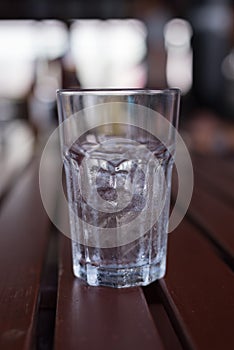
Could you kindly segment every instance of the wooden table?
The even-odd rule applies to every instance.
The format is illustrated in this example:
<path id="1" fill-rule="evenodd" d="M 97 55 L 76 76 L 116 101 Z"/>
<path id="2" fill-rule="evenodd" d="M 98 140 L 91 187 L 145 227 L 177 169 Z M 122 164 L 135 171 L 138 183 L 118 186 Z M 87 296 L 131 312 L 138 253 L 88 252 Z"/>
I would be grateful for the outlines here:
<path id="1" fill-rule="evenodd" d="M 70 241 L 56 230 L 50 222 L 41 202 L 38 183 L 38 167 L 39 159 L 35 157 L 28 165 L 1 200 L 0 206 L 0 350 L 38 349 L 73 350 L 109 349 L 113 350 L 136 349 L 162 349 L 175 350 L 179 349 L 218 350 L 234 349 L 234 280 L 233 275 L 234 259 L 234 214 L 233 210 L 234 196 L 234 157 L 193 156 L 195 175 L 195 188 L 189 211 L 180 226 L 169 236 L 168 257 L 168 265 L 166 277 L 146 287 L 117 290 L 109 288 L 90 287 L 73 277 L 71 269 L 71 256 Z M 55 195 L 52 185 L 50 196 Z"/>

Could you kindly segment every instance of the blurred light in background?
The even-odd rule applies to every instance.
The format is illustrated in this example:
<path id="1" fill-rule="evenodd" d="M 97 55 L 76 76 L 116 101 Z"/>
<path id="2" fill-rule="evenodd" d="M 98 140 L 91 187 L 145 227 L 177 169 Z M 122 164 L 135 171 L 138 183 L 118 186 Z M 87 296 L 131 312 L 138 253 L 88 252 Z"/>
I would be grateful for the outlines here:
<path id="1" fill-rule="evenodd" d="M 227 55 L 231 48 L 232 43 L 231 43 L 233 32 L 233 15 L 231 5 L 229 0 L 215 0 L 198 3 L 191 14 L 191 18 L 195 34 L 193 42 L 193 48 L 196 53 L 194 56 L 193 70 L 194 74 L 193 91 L 195 98 L 203 104 L 216 109 L 220 114 L 224 114 L 224 108 L 226 97 L 225 85 L 226 83 L 223 75 L 221 66 L 224 59 Z M 229 93 L 233 93 L 230 88 Z"/>
<path id="2" fill-rule="evenodd" d="M 56 20 L 43 20 L 36 23 L 36 38 L 37 45 L 35 48 L 37 59 L 37 64 L 35 70 L 35 82 L 34 91 L 35 97 L 39 102 L 46 103 L 53 103 L 56 99 L 56 89 L 61 88 L 61 67 L 59 62 L 56 62 L 56 59 L 63 57 L 69 48 L 69 34 L 66 26 L 63 22 Z"/>
<path id="3" fill-rule="evenodd" d="M 78 77 L 83 88 L 108 87 L 143 87 L 146 82 L 146 66 L 142 63 L 146 53 L 146 37 L 147 33 L 145 25 L 141 21 L 133 19 L 121 20 L 78 20 L 74 22 L 71 28 L 71 49 L 74 59 Z"/>
<path id="4" fill-rule="evenodd" d="M 51 60 L 55 59 L 64 55 L 68 48 L 69 43 L 69 39 L 68 32 L 66 25 L 62 22 L 58 20 L 45 20 L 37 22 L 36 28 L 37 34 L 35 39 L 36 43 L 35 50 L 37 50 L 37 57 L 45 57 Z"/>
<path id="5" fill-rule="evenodd" d="M 215 1 L 207 1 L 203 4 L 197 7 L 193 14 L 193 19 L 195 26 L 199 28 L 200 31 L 213 32 L 225 37 L 227 32 L 229 31 L 232 24 L 232 15 L 231 10 L 229 6 L 230 0 L 217 0 Z"/>
<path id="6" fill-rule="evenodd" d="M 232 47 L 232 49 L 228 55 L 224 58 L 222 62 L 221 69 L 223 75 L 225 79 L 224 92 L 224 100 L 225 104 L 229 110 L 229 114 L 233 119 L 234 111 L 234 50 Z"/>
<path id="7" fill-rule="evenodd" d="M 28 108 L 30 120 L 41 130 L 48 130 L 53 121 L 53 117 L 56 100 L 56 90 L 62 86 L 62 74 L 61 59 L 66 53 L 69 48 L 69 34 L 65 23 L 57 20 L 45 20 L 36 22 L 36 35 L 35 37 L 37 45 L 35 47 L 36 58 L 35 67 L 35 74 L 32 92 L 28 100 Z"/>
<path id="8" fill-rule="evenodd" d="M 222 63 L 222 72 L 226 79 L 230 80 L 234 80 L 234 50 L 232 50 L 230 54 L 227 55 L 224 59 Z"/>
<path id="9" fill-rule="evenodd" d="M 0 97 L 10 98 L 15 99 L 20 98 L 26 94 L 33 80 L 34 70 L 33 62 L 35 58 L 35 53 L 34 49 L 35 45 L 35 38 L 34 21 L 20 21 L 0 21 L 0 45 L 1 49 L 0 56 Z"/>
<path id="10" fill-rule="evenodd" d="M 192 28 L 188 21 L 176 18 L 169 21 L 165 26 L 164 31 L 164 35 L 165 45 L 167 52 L 167 58 L 166 73 L 167 83 L 169 87 L 176 87 L 181 88 L 182 94 L 186 94 L 190 89 L 192 85 L 192 68 L 193 56 L 190 42 L 192 34 Z"/>
<path id="11" fill-rule="evenodd" d="M 27 94 L 34 79 L 36 62 L 41 59 L 50 60 L 55 59 L 63 55 L 67 49 L 68 41 L 68 33 L 65 24 L 59 21 L 53 20 L 36 21 L 30 20 L 25 21 L 17 20 L 0 20 L 0 45 L 1 49 L 0 56 L 0 97 L 12 99 L 21 99 Z"/>

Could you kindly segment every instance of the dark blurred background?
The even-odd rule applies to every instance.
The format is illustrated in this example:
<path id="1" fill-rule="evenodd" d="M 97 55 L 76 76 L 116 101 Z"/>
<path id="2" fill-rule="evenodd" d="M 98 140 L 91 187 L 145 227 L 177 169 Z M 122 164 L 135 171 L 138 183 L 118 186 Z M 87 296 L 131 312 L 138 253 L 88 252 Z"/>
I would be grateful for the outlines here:
<path id="1" fill-rule="evenodd" d="M 12 150 L 12 145 L 27 144 L 29 149 L 33 148 L 39 140 L 49 133 L 56 123 L 56 89 L 73 87 L 92 88 L 111 87 L 154 88 L 179 87 L 182 92 L 181 119 L 181 130 L 190 150 L 201 153 L 234 154 L 234 1 L 228 0 L 143 0 L 100 0 L 95 2 L 90 0 L 29 0 L 13 1 L 1 0 L 0 5 L 0 157 L 8 158 L 7 147 Z M 8 145 L 13 133 L 18 139 Z"/>

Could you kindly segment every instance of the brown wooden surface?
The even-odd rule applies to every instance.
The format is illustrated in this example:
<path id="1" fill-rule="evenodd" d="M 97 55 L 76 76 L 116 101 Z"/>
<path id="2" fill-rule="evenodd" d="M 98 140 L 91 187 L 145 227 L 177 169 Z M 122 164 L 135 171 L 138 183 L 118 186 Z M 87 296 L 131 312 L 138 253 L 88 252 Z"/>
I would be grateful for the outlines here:
<path id="1" fill-rule="evenodd" d="M 204 231 L 225 253 L 228 257 L 234 267 L 234 233 L 233 208 L 225 202 L 214 196 L 201 190 L 200 188 L 195 188 L 193 198 L 189 209 L 189 213 L 194 221 L 200 226 L 202 227 Z"/>
<path id="2" fill-rule="evenodd" d="M 146 287 L 118 290 L 109 288 L 89 287 L 73 276 L 71 268 L 71 252 L 70 241 L 60 234 L 59 238 L 49 225 L 49 221 L 41 202 L 38 184 L 38 160 L 31 163 L 17 181 L 15 185 L 1 203 L 0 224 L 0 349 L 23 349 L 54 350 L 93 349 L 157 349 L 172 350 L 193 349 L 200 350 L 215 349 L 234 350 L 234 296 L 233 259 L 234 245 L 233 206 L 233 189 L 231 185 L 234 174 L 234 168 L 229 159 L 196 156 L 194 161 L 195 171 L 195 187 L 191 205 L 185 219 L 175 231 L 169 235 L 167 274 L 165 278 Z M 48 168 L 48 176 L 54 183 L 54 178 Z M 48 185 L 48 190 L 54 191 L 53 186 Z M 57 254 L 58 241 L 60 249 Z M 59 276 L 57 285 L 57 270 Z"/>
<path id="3" fill-rule="evenodd" d="M 11 349 L 31 349 L 35 340 L 35 326 L 41 276 L 47 243 L 47 235 L 49 227 L 49 221 L 41 202 L 38 181 L 38 160 L 34 160 L 21 177 L 6 199 L 0 214 L 0 226 L 1 230 L 0 239 L 0 349 L 6 350 Z"/>
<path id="4" fill-rule="evenodd" d="M 234 158 L 228 157 L 217 157 L 211 156 L 207 157 L 195 155 L 193 155 L 192 160 L 195 173 L 195 177 L 197 178 L 197 187 L 202 190 L 203 190 L 212 194 L 231 205 L 234 205 L 234 188 L 233 184 L 234 178 Z M 203 181 L 199 181 L 200 178 Z"/>
<path id="5" fill-rule="evenodd" d="M 170 235 L 169 239 L 168 260 L 168 267 L 166 277 L 159 281 L 160 288 L 171 319 L 185 347 L 202 350 L 211 349 L 234 349 L 234 344 L 233 328 L 234 320 L 234 277 L 233 273 L 227 265 L 222 261 L 208 241 L 204 239 L 200 232 L 192 225 L 188 221 L 184 220 L 182 224 Z"/>
<path id="6" fill-rule="evenodd" d="M 194 187 L 192 199 L 188 211 L 187 216 L 192 221 L 195 226 L 200 228 L 203 235 L 209 239 L 229 265 L 234 269 L 234 223 L 233 219 L 234 195 L 233 189 L 234 177 L 234 170 L 230 159 L 223 159 L 219 157 L 201 156 L 193 156 L 194 178 Z M 175 175 L 173 185 L 173 195 L 175 198 L 177 191 L 177 179 Z"/>
<path id="7" fill-rule="evenodd" d="M 55 340 L 55 350 L 70 349 L 79 349 L 87 350 L 95 348 L 100 349 L 124 350 L 131 349 L 164 349 L 160 338 L 150 313 L 141 288 L 119 289 L 121 290 L 102 287 L 89 287 L 73 276 L 71 269 L 71 255 L 70 240 L 61 236 L 59 276 L 59 287 L 57 310 Z"/>
<path id="8" fill-rule="evenodd" d="M 196 157 L 194 163 L 195 178 L 193 198 L 190 205 L 188 214 L 194 222 L 196 224 L 202 228 L 204 234 L 207 235 L 220 250 L 227 260 L 230 265 L 234 268 L 234 223 L 233 219 L 234 207 L 234 170 L 232 166 L 228 166 L 230 162 L 221 158 L 216 157 L 216 161 L 212 158 Z"/>
<path id="9" fill-rule="evenodd" d="M 191 220 L 185 220 L 169 237 L 168 262 L 167 274 L 164 279 L 147 287 L 151 296 L 148 301 L 151 303 L 150 308 L 159 331 L 163 344 L 167 348 L 204 349 L 218 349 L 223 348 L 225 339 L 225 349 L 234 349 L 233 327 L 234 321 L 234 284 L 233 273 L 224 261 L 220 258 L 219 252 L 207 238 L 207 232 L 231 255 L 233 251 L 233 239 L 232 208 L 222 195 L 222 183 L 218 180 L 219 176 L 213 178 L 213 187 L 218 182 L 221 191 L 213 194 L 208 182 L 206 185 L 203 174 L 195 172 L 195 187 L 192 201 L 189 211 Z M 86 315 L 80 311 L 79 306 L 76 306 L 77 312 L 73 312 L 71 305 L 64 297 L 59 297 L 57 327 L 57 336 L 65 329 L 59 324 L 65 320 L 60 316 L 64 314 L 64 310 L 69 310 L 70 313 Z M 159 309 L 164 307 L 157 301 L 160 297 L 168 313 L 169 321 L 164 321 L 172 324 L 176 333 L 175 337 L 170 331 L 170 340 L 165 341 L 165 330 L 170 328 L 160 329 L 160 325 L 166 314 Z M 87 316 L 85 321 L 80 319 L 73 323 L 81 322 L 81 333 L 77 333 L 73 340 L 65 341 L 69 348 L 74 349 L 76 344 L 81 344 L 82 335 L 84 330 L 88 330 L 88 324 L 92 324 Z M 80 304 L 87 305 L 86 293 L 84 295 L 77 291 Z M 59 290 L 69 284 L 60 277 Z M 62 270 L 65 274 L 68 267 L 64 269 L 63 261 L 72 260 L 65 258 L 62 254 Z M 89 346 L 93 345 L 92 341 L 85 338 Z M 96 304 L 103 302 L 99 293 L 100 300 L 96 299 Z M 75 304 L 74 295 L 69 298 Z M 88 287 L 86 292 L 92 294 L 88 291 L 92 287 Z M 209 170 L 209 163 L 205 162 Z M 105 313 L 104 306 L 101 312 Z M 66 319 L 70 320 L 68 314 Z M 71 249 L 67 247 L 65 251 Z"/>

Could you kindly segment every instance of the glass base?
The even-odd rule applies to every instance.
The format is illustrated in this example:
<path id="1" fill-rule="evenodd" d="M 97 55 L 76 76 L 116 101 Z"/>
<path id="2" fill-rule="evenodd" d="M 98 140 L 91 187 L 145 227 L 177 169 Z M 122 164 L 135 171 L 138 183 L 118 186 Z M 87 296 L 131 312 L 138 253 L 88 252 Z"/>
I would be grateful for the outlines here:
<path id="1" fill-rule="evenodd" d="M 89 264 L 83 265 L 73 266 L 74 273 L 76 277 L 80 278 L 85 281 L 88 285 L 93 286 L 106 286 L 116 288 L 122 288 L 138 286 L 144 286 L 149 284 L 165 275 L 165 259 L 155 265 L 146 265 L 138 267 L 130 268 L 105 268 L 101 267 L 93 266 Z"/>

